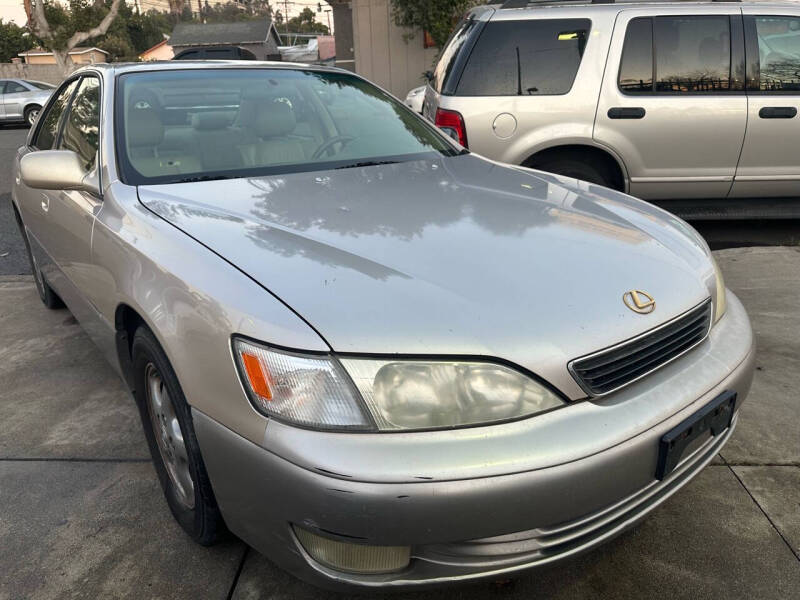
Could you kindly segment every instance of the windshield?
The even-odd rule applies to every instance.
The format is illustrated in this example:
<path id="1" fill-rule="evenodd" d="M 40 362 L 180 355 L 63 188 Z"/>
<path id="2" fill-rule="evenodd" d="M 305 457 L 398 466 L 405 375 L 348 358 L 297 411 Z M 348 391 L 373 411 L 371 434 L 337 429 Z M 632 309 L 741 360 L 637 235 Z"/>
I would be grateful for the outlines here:
<path id="1" fill-rule="evenodd" d="M 57 86 L 48 83 L 37 81 L 29 80 L 25 80 L 26 83 L 36 88 L 43 90 L 52 90 Z"/>
<path id="2" fill-rule="evenodd" d="M 405 161 L 459 153 L 431 126 L 382 91 L 362 80 L 347 73 L 273 69 L 207 69 L 127 73 L 119 77 L 116 107 L 117 152 L 123 181 L 135 185 L 279 174 Z"/>

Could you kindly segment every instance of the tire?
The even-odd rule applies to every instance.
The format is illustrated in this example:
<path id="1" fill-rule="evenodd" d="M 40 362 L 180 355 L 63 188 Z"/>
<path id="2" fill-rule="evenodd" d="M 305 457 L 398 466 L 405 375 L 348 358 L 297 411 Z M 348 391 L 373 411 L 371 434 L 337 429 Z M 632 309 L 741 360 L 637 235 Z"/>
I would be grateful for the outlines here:
<path id="1" fill-rule="evenodd" d="M 536 162 L 531 167 L 536 169 L 565 176 L 574 178 L 613 189 L 617 188 L 613 174 L 609 172 L 606 165 L 590 160 L 585 160 L 575 157 L 564 156 L 560 157 L 545 158 Z"/>
<path id="2" fill-rule="evenodd" d="M 28 125 L 32 127 L 35 123 L 39 113 L 41 109 L 41 107 L 37 105 L 31 105 L 25 109 L 24 113 L 24 117 L 25 121 Z"/>
<path id="3" fill-rule="evenodd" d="M 42 273 L 33 255 L 25 229 L 20 217 L 14 206 L 14 212 L 21 237 L 22 237 L 31 268 L 37 292 L 43 304 L 49 309 L 54 310 L 59 309 L 64 307 L 64 303 L 47 282 L 45 275 Z"/>
<path id="4" fill-rule="evenodd" d="M 216 542 L 225 528 L 197 442 L 189 407 L 176 376 L 164 352 L 148 327 L 140 326 L 134 334 L 132 345 L 132 363 L 135 398 L 139 409 L 145 435 L 161 486 L 173 516 L 180 525 L 197 543 L 207 546 Z"/>

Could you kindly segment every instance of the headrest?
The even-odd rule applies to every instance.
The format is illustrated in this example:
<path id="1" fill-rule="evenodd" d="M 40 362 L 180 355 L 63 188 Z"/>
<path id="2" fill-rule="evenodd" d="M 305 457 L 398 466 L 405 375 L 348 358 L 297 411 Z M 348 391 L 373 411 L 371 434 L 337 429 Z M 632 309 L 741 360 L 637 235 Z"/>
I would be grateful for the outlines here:
<path id="1" fill-rule="evenodd" d="M 283 136 L 293 132 L 296 127 L 296 118 L 293 109 L 285 102 L 276 101 L 261 105 L 258 109 L 254 126 L 256 135 L 260 137 L 272 137 Z"/>
<path id="2" fill-rule="evenodd" d="M 128 142 L 131 147 L 153 147 L 157 146 L 162 142 L 164 135 L 164 128 L 158 113 L 152 109 L 133 109 L 129 111 L 127 127 Z"/>
<path id="3" fill-rule="evenodd" d="M 202 113 L 195 113 L 192 118 L 192 125 L 195 130 L 217 130 L 226 128 L 232 123 L 232 114 L 225 112 L 204 112 Z"/>

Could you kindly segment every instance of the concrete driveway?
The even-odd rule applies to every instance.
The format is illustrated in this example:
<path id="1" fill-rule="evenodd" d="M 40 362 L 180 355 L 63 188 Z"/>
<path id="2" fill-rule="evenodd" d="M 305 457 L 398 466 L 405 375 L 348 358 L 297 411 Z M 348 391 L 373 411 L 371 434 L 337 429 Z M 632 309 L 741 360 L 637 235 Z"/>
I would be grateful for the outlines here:
<path id="1" fill-rule="evenodd" d="M 332 597 L 277 570 L 267 559 L 233 538 L 210 549 L 194 545 L 172 520 L 151 467 L 135 407 L 123 387 L 67 310 L 49 311 L 40 304 L 29 276 L 4 276 L 0 278 L 0 575 L 0 598 L 247 598 L 299 599 Z M 528 574 L 507 585 L 491 584 L 399 596 L 403 598 L 778 598 L 797 598 L 800 587 L 800 337 L 800 248 L 722 250 L 718 255 L 730 287 L 738 292 L 751 314 L 759 342 L 758 371 L 738 429 L 722 457 L 636 529 L 592 553 L 562 565 Z"/>

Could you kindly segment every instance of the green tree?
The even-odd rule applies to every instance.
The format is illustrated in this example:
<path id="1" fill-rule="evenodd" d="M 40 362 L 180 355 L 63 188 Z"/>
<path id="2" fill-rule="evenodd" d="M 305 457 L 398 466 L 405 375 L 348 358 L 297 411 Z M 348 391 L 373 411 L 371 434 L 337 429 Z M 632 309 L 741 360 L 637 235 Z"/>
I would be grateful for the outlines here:
<path id="1" fill-rule="evenodd" d="M 42 45 L 53 52 L 56 62 L 65 74 L 71 70 L 72 62 L 68 52 L 88 40 L 104 36 L 117 16 L 123 0 L 111 0 L 108 4 L 102 0 L 97 0 L 90 3 L 88 0 L 71 0 L 66 8 L 54 0 L 40 0 L 33 4 L 31 0 L 24 0 L 24 5 L 28 19 L 28 27 Z"/>
<path id="2" fill-rule="evenodd" d="M 26 28 L 17 26 L 14 22 L 4 22 L 0 18 L 0 62 L 10 62 L 11 59 L 17 57 L 18 53 L 25 51 L 33 47 L 35 42 L 34 38 L 30 35 Z"/>
<path id="3" fill-rule="evenodd" d="M 315 13 L 311 8 L 305 7 L 300 14 L 289 19 L 287 23 L 287 31 L 294 33 L 314 33 L 326 35 L 330 32 L 327 25 L 320 23 L 315 20 Z"/>
<path id="4" fill-rule="evenodd" d="M 442 48 L 448 39 L 456 24 L 466 11 L 476 5 L 484 3 L 476 0 L 391 0 L 393 17 L 395 22 L 398 26 L 409 28 L 413 31 L 405 36 L 412 39 L 415 31 L 420 30 L 427 31 L 431 36 L 436 46 Z"/>

